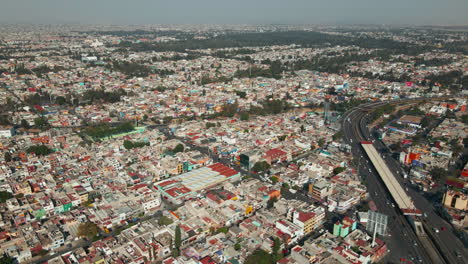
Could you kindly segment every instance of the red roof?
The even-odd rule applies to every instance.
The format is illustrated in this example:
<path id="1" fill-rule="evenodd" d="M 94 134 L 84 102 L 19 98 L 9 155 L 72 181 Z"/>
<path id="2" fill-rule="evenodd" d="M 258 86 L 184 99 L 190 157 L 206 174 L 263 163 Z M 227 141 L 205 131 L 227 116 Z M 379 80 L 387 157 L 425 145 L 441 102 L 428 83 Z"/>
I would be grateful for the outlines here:
<path id="1" fill-rule="evenodd" d="M 265 154 L 265 156 L 281 156 L 286 155 L 288 154 L 284 151 L 277 148 L 273 148 L 275 149 L 268 150 Z"/>
<path id="2" fill-rule="evenodd" d="M 461 174 L 461 176 L 466 177 L 468 177 L 468 170 L 466 169 L 464 169 Z"/>
<path id="3" fill-rule="evenodd" d="M 200 260 L 201 263 L 206 264 L 216 264 L 216 263 L 211 257 L 207 256 L 201 259 Z"/>
<path id="4" fill-rule="evenodd" d="M 311 219 L 315 217 L 316 215 L 315 213 L 311 212 L 299 212 L 298 219 L 298 220 L 302 222 L 306 222 Z"/>
<path id="5" fill-rule="evenodd" d="M 34 108 L 38 110 L 39 111 L 44 111 L 45 109 L 39 105 L 34 105 Z"/>
<path id="6" fill-rule="evenodd" d="M 230 177 L 239 173 L 235 170 L 229 167 L 228 167 L 221 163 L 216 163 L 209 166 L 207 167 L 219 173 L 224 176 L 229 177 Z"/>
<path id="7" fill-rule="evenodd" d="M 169 181 L 165 181 L 159 184 L 158 185 L 163 188 L 167 186 L 178 182 L 174 180 L 167 180 Z"/>
<path id="8" fill-rule="evenodd" d="M 299 246 L 295 246 L 293 249 L 293 251 L 298 252 L 302 250 L 303 249 Z"/>
<path id="9" fill-rule="evenodd" d="M 175 198 L 187 193 L 191 192 L 192 191 L 188 188 L 184 186 L 180 187 L 174 187 L 170 189 L 164 191 L 166 192 L 166 193 Z"/>
<path id="10" fill-rule="evenodd" d="M 448 185 L 455 186 L 453 187 L 460 188 L 464 188 L 464 183 L 457 179 L 453 179 L 449 178 L 450 179 L 447 179 L 445 183 Z"/>

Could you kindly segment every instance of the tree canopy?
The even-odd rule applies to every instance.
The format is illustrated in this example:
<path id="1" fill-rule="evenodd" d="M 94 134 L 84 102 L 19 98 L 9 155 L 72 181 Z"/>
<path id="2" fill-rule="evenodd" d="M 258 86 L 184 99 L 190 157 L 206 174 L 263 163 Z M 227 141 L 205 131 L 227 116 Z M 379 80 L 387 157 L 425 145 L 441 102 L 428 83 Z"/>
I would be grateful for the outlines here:
<path id="1" fill-rule="evenodd" d="M 85 131 L 86 134 L 94 138 L 102 138 L 109 137 L 116 134 L 125 133 L 133 131 L 134 127 L 130 122 L 125 122 L 115 127 L 111 127 L 109 124 L 105 123 L 94 126 L 88 127 Z"/>
<path id="2" fill-rule="evenodd" d="M 33 153 L 39 156 L 45 156 L 51 154 L 53 151 L 48 147 L 44 145 L 34 145 L 27 148 L 26 152 L 29 153 Z"/>
<path id="3" fill-rule="evenodd" d="M 158 224 L 161 225 L 169 225 L 173 223 L 172 219 L 169 219 L 171 218 L 165 216 L 161 216 L 158 220 Z"/>
<path id="4" fill-rule="evenodd" d="M 89 239 L 93 239 L 97 237 L 99 233 L 99 229 L 97 225 L 94 223 L 89 221 L 87 222 L 81 223 L 78 227 L 78 235 L 79 237 L 83 237 Z"/>
<path id="5" fill-rule="evenodd" d="M 260 162 L 256 162 L 252 168 L 253 171 L 258 172 L 262 172 L 267 170 L 270 169 L 271 166 L 266 161 L 262 161 Z"/>
<path id="6" fill-rule="evenodd" d="M 276 263 L 272 255 L 268 254 L 269 253 L 265 251 L 260 249 L 257 249 L 250 255 L 245 259 L 244 263 L 247 264 L 272 264 Z"/>
<path id="7" fill-rule="evenodd" d="M 140 148 L 145 146 L 149 146 L 151 144 L 148 142 L 141 142 L 135 141 L 135 142 L 128 140 L 124 140 L 123 144 L 125 149 L 129 150 L 135 148 Z"/>
<path id="8" fill-rule="evenodd" d="M 10 192 L 4 191 L 0 191 L 0 203 L 3 203 L 7 201 L 5 200 L 7 200 L 13 197 L 13 196 Z"/>

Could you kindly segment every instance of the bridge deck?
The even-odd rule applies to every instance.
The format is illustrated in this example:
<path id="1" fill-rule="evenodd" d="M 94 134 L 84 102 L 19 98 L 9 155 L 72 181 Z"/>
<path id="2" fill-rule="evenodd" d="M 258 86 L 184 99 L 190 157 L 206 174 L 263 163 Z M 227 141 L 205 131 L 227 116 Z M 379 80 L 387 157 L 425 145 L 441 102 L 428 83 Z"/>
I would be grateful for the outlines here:
<path id="1" fill-rule="evenodd" d="M 415 208 L 413 203 L 402 187 L 379 154 L 378 153 L 372 143 L 373 142 L 362 142 L 361 144 L 366 153 L 377 171 L 382 180 L 399 207 L 400 209 L 408 210 L 406 209 L 415 210 Z"/>

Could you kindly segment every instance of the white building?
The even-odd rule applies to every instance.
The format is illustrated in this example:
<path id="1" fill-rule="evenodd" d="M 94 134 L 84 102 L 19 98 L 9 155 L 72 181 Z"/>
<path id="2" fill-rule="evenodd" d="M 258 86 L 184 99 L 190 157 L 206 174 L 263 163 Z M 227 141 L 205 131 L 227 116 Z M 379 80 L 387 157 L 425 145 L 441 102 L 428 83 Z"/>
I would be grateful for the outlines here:
<path id="1" fill-rule="evenodd" d="M 14 135 L 14 128 L 11 126 L 0 126 L 0 137 L 10 138 L 11 137 Z"/>

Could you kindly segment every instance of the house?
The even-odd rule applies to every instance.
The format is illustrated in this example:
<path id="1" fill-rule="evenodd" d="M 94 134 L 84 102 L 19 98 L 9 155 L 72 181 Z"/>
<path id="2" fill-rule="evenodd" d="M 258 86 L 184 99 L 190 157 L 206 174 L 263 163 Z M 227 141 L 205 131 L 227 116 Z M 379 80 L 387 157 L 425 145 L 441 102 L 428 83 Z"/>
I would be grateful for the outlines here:
<path id="1" fill-rule="evenodd" d="M 334 224 L 333 233 L 333 235 L 343 237 L 343 238 L 347 236 L 350 232 L 354 231 L 357 227 L 357 221 L 353 220 L 348 217 L 346 217 L 341 221 L 343 222 L 338 221 Z"/>
<path id="2" fill-rule="evenodd" d="M 401 125 L 407 125 L 416 128 L 421 128 L 421 124 L 422 118 L 420 117 L 409 115 L 403 115 L 402 118 L 401 116 L 397 122 L 397 123 Z"/>
<path id="3" fill-rule="evenodd" d="M 275 148 L 270 150 L 269 150 L 265 153 L 264 158 L 270 165 L 274 162 L 278 161 L 282 162 L 287 160 L 288 156 L 288 153 L 284 151 L 277 148 Z"/>
<path id="4" fill-rule="evenodd" d="M 315 209 L 308 211 L 304 211 L 296 210 L 296 208 L 292 208 L 292 222 L 298 226 L 302 228 L 304 234 L 306 235 L 310 233 L 314 230 L 321 226 L 323 224 L 325 217 L 325 209 L 322 207 L 316 207 Z"/>
<path id="5" fill-rule="evenodd" d="M 312 196 L 312 198 L 318 201 L 323 201 L 327 197 L 332 194 L 334 187 L 333 183 L 327 181 L 323 179 L 315 183 L 309 185 L 309 192 Z"/>
<path id="6" fill-rule="evenodd" d="M 9 138 L 11 137 L 15 134 L 15 130 L 13 126 L 0 126 L 0 138 L 5 137 L 5 138 Z"/>

